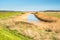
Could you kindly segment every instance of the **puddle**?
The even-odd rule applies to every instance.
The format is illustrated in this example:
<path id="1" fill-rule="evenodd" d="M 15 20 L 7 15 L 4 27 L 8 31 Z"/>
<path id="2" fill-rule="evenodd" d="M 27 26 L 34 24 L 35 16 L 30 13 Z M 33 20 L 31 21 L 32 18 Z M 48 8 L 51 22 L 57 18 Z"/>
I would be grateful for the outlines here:
<path id="1" fill-rule="evenodd" d="M 28 17 L 28 22 L 34 22 L 32 21 L 36 22 L 39 22 L 40 20 L 36 18 L 34 14 L 29 14 Z"/>

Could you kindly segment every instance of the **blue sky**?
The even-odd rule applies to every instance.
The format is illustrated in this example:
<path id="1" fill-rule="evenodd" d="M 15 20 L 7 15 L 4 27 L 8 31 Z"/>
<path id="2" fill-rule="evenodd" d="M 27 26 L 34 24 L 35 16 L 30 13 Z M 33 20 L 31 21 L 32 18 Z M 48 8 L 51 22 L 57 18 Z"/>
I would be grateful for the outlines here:
<path id="1" fill-rule="evenodd" d="M 0 0 L 0 10 L 9 10 L 22 11 L 35 11 L 48 10 L 60 10 L 60 0 Z"/>

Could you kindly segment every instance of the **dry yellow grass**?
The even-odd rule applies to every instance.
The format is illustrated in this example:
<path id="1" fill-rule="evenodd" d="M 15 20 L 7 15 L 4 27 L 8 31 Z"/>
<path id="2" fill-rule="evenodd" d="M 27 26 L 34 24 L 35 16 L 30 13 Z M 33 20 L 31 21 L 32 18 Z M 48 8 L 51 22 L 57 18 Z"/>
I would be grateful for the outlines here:
<path id="1" fill-rule="evenodd" d="M 60 32 L 60 19 L 58 19 L 57 22 L 51 22 L 52 23 L 48 22 L 41 21 L 37 23 L 33 22 L 30 23 L 32 23 L 37 26 L 39 26 L 36 28 L 44 30 L 49 30 L 57 32 Z M 28 11 L 28 13 L 21 15 L 16 16 L 8 19 L 4 21 L 8 24 L 9 23 L 11 23 L 12 25 L 16 25 L 12 22 L 17 22 L 22 21 L 27 22 L 27 17 L 30 13 Z M 54 17 L 48 16 L 43 13 L 38 13 L 37 16 L 40 15 L 38 16 L 42 18 L 40 19 L 46 20 L 46 19 L 50 20 L 54 20 L 55 21 L 56 19 L 56 17 Z M 25 16 L 25 17 L 24 18 L 24 16 Z M 49 18 L 50 17 L 52 18 Z"/>
<path id="2" fill-rule="evenodd" d="M 20 33 L 26 36 L 29 36 L 32 37 L 34 40 L 53 40 L 57 38 L 57 40 L 60 40 L 60 38 L 59 38 L 60 36 L 57 35 L 60 35 L 60 34 L 58 34 L 60 32 L 60 19 L 57 19 L 57 22 L 52 22 L 50 23 L 50 22 L 44 22 L 44 21 L 41 21 L 37 23 L 37 22 L 32 22 L 32 23 L 29 23 L 27 22 L 27 16 L 29 13 L 26 14 L 20 15 L 4 20 L 3 23 L 6 24 L 7 27 L 10 28 L 11 30 L 18 30 L 18 33 Z M 56 17 L 51 17 L 51 16 L 48 16 L 43 13 L 37 15 L 38 17 L 41 17 L 41 19 L 43 19 L 43 20 L 54 20 L 55 21 L 56 19 L 55 19 Z M 39 15 L 39 16 L 38 15 Z M 57 33 L 58 32 L 58 33 Z M 58 37 L 58 38 L 57 37 Z"/>
<path id="3" fill-rule="evenodd" d="M 40 20 L 47 22 L 56 22 L 58 18 L 56 17 L 51 16 L 47 16 L 46 14 L 39 12 L 41 13 L 37 12 L 33 14 Z"/>

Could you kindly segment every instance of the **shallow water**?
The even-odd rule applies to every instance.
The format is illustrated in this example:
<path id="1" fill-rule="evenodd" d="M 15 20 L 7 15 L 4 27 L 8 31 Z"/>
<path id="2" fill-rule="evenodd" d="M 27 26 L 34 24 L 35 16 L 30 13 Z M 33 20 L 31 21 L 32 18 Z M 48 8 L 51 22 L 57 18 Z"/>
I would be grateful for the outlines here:
<path id="1" fill-rule="evenodd" d="M 31 22 L 32 21 L 39 22 L 40 20 L 36 18 L 34 14 L 29 14 L 28 17 L 28 21 Z"/>

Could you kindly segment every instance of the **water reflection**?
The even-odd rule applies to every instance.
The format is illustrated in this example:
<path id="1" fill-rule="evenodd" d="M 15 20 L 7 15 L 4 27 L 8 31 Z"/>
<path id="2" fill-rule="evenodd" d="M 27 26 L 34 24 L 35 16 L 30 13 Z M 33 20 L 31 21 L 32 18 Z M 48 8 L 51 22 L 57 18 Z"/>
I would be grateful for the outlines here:
<path id="1" fill-rule="evenodd" d="M 33 21 L 38 22 L 41 21 L 37 19 L 34 15 L 35 14 L 29 14 L 28 17 L 28 21 L 30 22 Z"/>

